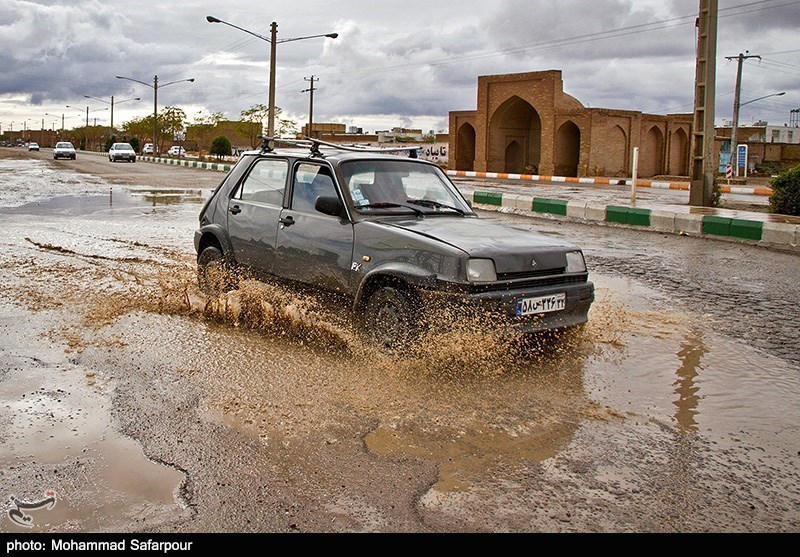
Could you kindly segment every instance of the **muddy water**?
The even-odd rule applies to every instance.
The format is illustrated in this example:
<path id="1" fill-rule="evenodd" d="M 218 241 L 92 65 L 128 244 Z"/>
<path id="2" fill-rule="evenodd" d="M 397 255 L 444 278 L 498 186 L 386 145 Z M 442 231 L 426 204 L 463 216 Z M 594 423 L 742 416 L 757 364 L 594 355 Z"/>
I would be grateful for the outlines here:
<path id="1" fill-rule="evenodd" d="M 275 481 L 275 498 L 306 501 L 292 523 L 316 530 L 725 531 L 800 529 L 798 459 L 800 375 L 797 366 L 719 332 L 723 325 L 637 280 L 593 273 L 598 295 L 587 326 L 573 335 L 522 348 L 467 324 L 450 333 L 430 331 L 413 353 L 396 359 L 366 347 L 350 321 L 325 299 L 246 279 L 224 298 L 206 299 L 196 290 L 191 240 L 199 196 L 189 191 L 179 203 L 153 203 L 129 191 L 130 200 L 102 207 L 59 199 L 0 215 L 3 228 L 0 274 L 7 330 L 19 333 L 13 323 L 28 323 L 40 336 L 27 340 L 39 359 L 11 378 L 23 357 L 9 349 L 23 343 L 10 335 L 1 361 L 6 420 L 0 435 L 18 440 L 19 452 L 2 452 L 2 490 L 33 497 L 54 483 L 43 467 L 67 468 L 79 462 L 87 446 L 96 467 L 83 482 L 66 491 L 55 508 L 66 514 L 48 523 L 50 529 L 101 529 L 106 526 L 79 496 L 105 491 L 114 493 L 101 514 L 132 529 L 167 523 L 217 525 L 226 518 L 214 511 L 213 497 L 238 481 L 224 467 L 257 482 Z M 211 438 L 191 434 L 206 429 L 242 439 L 258 469 L 228 462 L 211 445 L 196 462 L 186 443 L 202 447 Z M 178 495 L 176 469 L 148 461 L 115 432 L 119 421 L 148 447 L 149 454 L 187 470 L 195 489 Z M 140 480 L 123 486 L 111 472 L 121 464 L 102 464 L 118 453 Z M 241 508 L 242 516 L 225 513 L 235 530 L 258 513 Z M 182 500 L 204 501 L 187 517 Z M 115 400 L 116 415 L 109 415 L 109 397 Z M 61 379 L 51 385 L 54 364 Z M 135 516 L 152 521 L 136 527 Z"/>

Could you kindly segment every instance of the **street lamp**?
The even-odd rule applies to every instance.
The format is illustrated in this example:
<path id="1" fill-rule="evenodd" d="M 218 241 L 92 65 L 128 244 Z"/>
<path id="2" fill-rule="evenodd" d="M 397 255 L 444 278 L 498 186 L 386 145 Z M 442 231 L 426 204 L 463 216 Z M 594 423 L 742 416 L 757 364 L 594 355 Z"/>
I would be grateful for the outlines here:
<path id="1" fill-rule="evenodd" d="M 154 92 L 154 102 L 153 125 L 153 146 L 154 152 L 160 152 L 158 144 L 157 109 L 157 102 L 158 88 L 182 82 L 194 82 L 195 78 L 192 78 L 177 80 L 165 83 L 159 85 L 157 75 L 154 76 L 153 84 L 151 84 L 132 78 L 117 75 L 116 78 L 132 81 L 152 88 Z"/>
<path id="2" fill-rule="evenodd" d="M 280 43 L 296 41 L 315 38 L 326 38 L 337 39 L 338 33 L 331 33 L 284 39 L 277 39 L 277 22 L 271 22 L 271 32 L 270 37 L 264 36 L 211 16 L 205 17 L 209 23 L 221 23 L 242 31 L 271 44 L 270 53 L 269 94 L 268 137 L 273 138 L 275 130 L 274 122 L 275 102 L 276 52 L 276 45 Z"/>
<path id="3" fill-rule="evenodd" d="M 90 107 L 86 106 L 85 110 L 86 118 L 86 126 L 88 129 L 89 123 L 89 117 Z M 78 110 L 82 112 L 84 111 L 82 110 L 84 109 L 69 105 L 64 105 L 68 108 L 70 108 Z M 93 112 L 103 110 L 108 110 L 107 106 L 106 108 L 96 109 L 92 109 L 91 112 Z"/>
<path id="4" fill-rule="evenodd" d="M 99 98 L 87 95 L 84 95 L 85 98 L 93 99 L 110 105 L 110 126 L 113 130 L 114 126 L 114 108 L 115 102 L 114 97 L 112 94 L 110 102 Z M 125 99 L 120 101 L 116 101 L 116 105 L 124 102 L 133 101 L 133 100 L 138 101 L 142 99 L 138 96 L 137 98 Z"/>
<path id="5" fill-rule="evenodd" d="M 731 139 L 731 149 L 730 164 L 734 170 L 735 176 L 739 177 L 739 167 L 737 158 L 738 152 L 737 144 L 738 140 L 738 130 L 739 112 L 741 107 L 751 103 L 772 97 L 785 95 L 785 92 L 780 92 L 767 95 L 741 103 L 740 104 L 738 94 L 735 95 L 734 104 L 734 109 L 732 122 Z"/>

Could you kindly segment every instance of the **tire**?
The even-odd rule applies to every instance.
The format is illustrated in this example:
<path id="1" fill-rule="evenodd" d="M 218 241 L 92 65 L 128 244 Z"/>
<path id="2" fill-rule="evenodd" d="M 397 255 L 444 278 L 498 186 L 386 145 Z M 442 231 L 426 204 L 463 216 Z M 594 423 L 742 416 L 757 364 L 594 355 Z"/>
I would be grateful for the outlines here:
<path id="1" fill-rule="evenodd" d="M 215 246 L 208 246 L 198 255 L 197 270 L 198 286 L 203 293 L 215 296 L 231 289 L 231 283 L 229 267 L 221 250 Z"/>
<path id="2" fill-rule="evenodd" d="M 410 346 L 417 333 L 413 314 L 413 305 L 405 293 L 393 287 L 382 287 L 372 294 L 366 304 L 363 321 L 364 330 L 369 341 L 380 350 L 393 354 L 402 351 Z"/>

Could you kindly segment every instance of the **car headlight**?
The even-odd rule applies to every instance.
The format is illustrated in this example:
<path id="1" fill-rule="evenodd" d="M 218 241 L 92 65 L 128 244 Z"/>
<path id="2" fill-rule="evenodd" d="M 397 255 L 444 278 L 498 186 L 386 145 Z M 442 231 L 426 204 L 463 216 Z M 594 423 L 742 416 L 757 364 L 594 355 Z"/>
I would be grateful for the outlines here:
<path id="1" fill-rule="evenodd" d="M 586 266 L 584 257 L 581 251 L 566 252 L 566 260 L 567 264 L 566 269 L 566 273 L 581 273 L 586 272 Z"/>
<path id="2" fill-rule="evenodd" d="M 470 259 L 467 264 L 467 277 L 469 282 L 493 282 L 497 280 L 497 277 L 494 262 L 490 259 Z"/>

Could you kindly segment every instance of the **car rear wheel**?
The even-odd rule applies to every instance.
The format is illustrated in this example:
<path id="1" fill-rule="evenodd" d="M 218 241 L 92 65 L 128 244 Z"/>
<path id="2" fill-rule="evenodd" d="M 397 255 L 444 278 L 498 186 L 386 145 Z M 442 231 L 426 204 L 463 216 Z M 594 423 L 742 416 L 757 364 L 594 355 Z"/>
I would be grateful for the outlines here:
<path id="1" fill-rule="evenodd" d="M 412 304 L 406 294 L 394 287 L 382 287 L 373 293 L 367 302 L 364 314 L 364 329 L 369 341 L 379 349 L 393 354 L 409 346 L 415 337 L 416 329 L 413 318 Z"/>
<path id="2" fill-rule="evenodd" d="M 198 285 L 201 291 L 206 294 L 215 296 L 231 289 L 232 283 L 230 271 L 229 267 L 221 250 L 215 246 L 208 246 L 199 254 L 197 271 Z"/>

